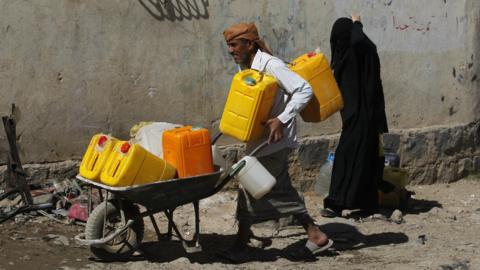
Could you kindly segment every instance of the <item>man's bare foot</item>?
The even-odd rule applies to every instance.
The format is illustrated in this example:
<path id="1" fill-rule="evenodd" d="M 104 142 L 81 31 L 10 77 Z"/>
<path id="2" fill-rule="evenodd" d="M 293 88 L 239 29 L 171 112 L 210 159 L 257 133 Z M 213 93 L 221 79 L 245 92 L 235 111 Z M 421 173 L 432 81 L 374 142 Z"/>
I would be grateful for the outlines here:
<path id="1" fill-rule="evenodd" d="M 310 241 L 319 246 L 323 246 L 328 243 L 328 238 L 325 233 L 324 233 L 315 225 L 309 225 L 307 230 L 308 238 Z"/>

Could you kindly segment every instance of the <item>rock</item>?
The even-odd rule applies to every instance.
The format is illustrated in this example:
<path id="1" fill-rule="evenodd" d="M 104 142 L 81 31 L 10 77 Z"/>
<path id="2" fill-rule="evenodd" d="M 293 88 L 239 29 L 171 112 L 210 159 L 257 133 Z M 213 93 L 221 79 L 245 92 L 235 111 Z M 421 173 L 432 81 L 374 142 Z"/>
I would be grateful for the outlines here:
<path id="1" fill-rule="evenodd" d="M 397 210 L 394 210 L 390 217 L 390 219 L 394 222 L 398 224 L 402 223 L 403 219 L 403 214 L 400 210 L 396 209 Z"/>
<path id="2" fill-rule="evenodd" d="M 188 258 L 184 257 L 181 257 L 175 260 L 170 262 L 170 264 L 190 264 L 190 262 Z"/>
<path id="3" fill-rule="evenodd" d="M 48 241 L 53 240 L 53 243 L 59 245 L 69 246 L 70 243 L 68 238 L 64 236 L 60 235 L 50 234 L 48 234 L 42 238 L 44 240 L 48 242 Z"/>

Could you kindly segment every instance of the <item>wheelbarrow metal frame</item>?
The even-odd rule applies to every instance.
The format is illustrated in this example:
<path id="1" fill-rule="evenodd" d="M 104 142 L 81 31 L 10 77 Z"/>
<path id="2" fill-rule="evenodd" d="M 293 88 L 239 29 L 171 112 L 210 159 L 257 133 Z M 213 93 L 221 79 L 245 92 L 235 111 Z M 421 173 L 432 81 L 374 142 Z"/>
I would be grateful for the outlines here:
<path id="1" fill-rule="evenodd" d="M 99 239 L 85 239 L 85 234 L 81 233 L 75 237 L 76 242 L 81 245 L 100 246 L 109 242 L 123 233 L 134 224 L 136 220 L 142 219 L 148 216 L 151 220 L 159 240 L 163 239 L 153 215 L 160 212 L 164 213 L 168 220 L 168 230 L 166 234 L 169 240 L 172 236 L 172 228 L 176 236 L 180 239 L 185 250 L 189 253 L 201 251 L 201 247 L 199 243 L 200 218 L 199 215 L 199 201 L 217 193 L 246 165 L 243 161 L 226 173 L 221 169 L 213 173 L 193 177 L 161 181 L 143 185 L 139 185 L 124 187 L 112 187 L 84 178 L 77 174 L 77 179 L 91 186 L 107 192 L 106 200 L 108 200 L 108 193 L 113 194 L 113 201 L 120 203 L 124 201 L 144 206 L 147 210 L 132 218 L 127 220 L 123 226 L 107 236 Z M 173 213 L 175 208 L 189 203 L 193 203 L 195 214 L 195 232 L 192 240 L 186 240 L 182 235 L 175 223 L 173 219 Z M 119 211 L 123 211 L 121 205 Z"/>

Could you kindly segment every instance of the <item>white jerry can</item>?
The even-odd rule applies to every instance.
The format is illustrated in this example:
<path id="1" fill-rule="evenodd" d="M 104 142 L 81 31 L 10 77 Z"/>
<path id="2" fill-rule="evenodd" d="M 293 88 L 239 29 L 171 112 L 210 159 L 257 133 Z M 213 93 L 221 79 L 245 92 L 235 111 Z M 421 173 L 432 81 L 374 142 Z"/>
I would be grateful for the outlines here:
<path id="1" fill-rule="evenodd" d="M 276 183 L 276 179 L 269 172 L 258 160 L 258 159 L 252 156 L 246 156 L 234 165 L 234 169 L 245 161 L 245 166 L 241 169 L 235 177 L 241 184 L 245 190 L 251 194 L 255 199 L 260 199 L 271 190 Z"/>

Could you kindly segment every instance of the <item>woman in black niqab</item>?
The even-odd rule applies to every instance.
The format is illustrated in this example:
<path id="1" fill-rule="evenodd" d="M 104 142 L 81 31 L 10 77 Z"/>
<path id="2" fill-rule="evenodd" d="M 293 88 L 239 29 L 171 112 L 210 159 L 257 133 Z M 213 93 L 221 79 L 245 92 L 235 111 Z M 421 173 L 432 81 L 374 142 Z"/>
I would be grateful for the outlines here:
<path id="1" fill-rule="evenodd" d="M 333 25 L 330 39 L 332 54 L 331 64 L 335 78 L 341 91 L 345 106 L 341 112 L 342 122 L 342 131 L 338 146 L 336 150 L 329 195 L 324 199 L 324 208 L 340 214 L 343 209 L 362 209 L 370 212 L 378 210 L 378 195 L 377 186 L 381 179 L 383 171 L 383 163 L 379 161 L 379 135 L 388 131 L 385 110 L 383 90 L 380 75 L 380 63 L 375 44 L 365 35 L 362 29 L 362 24 L 358 20 L 354 22 L 348 18 L 340 18 Z"/>

